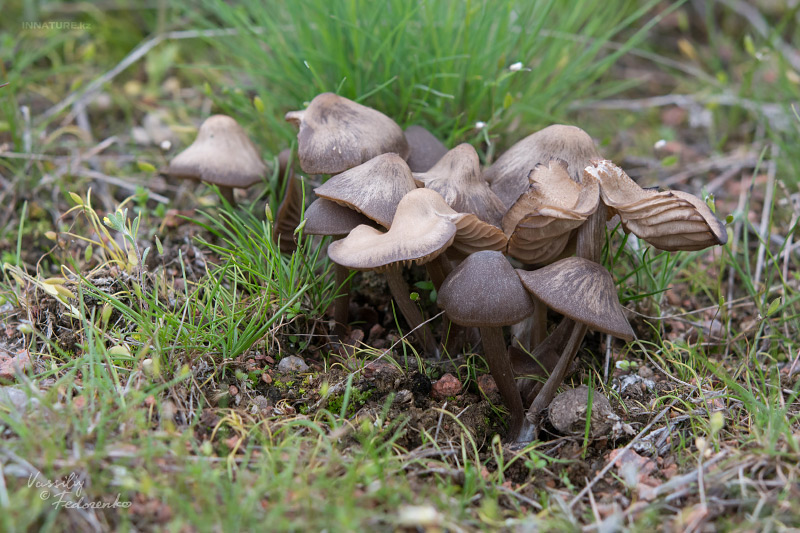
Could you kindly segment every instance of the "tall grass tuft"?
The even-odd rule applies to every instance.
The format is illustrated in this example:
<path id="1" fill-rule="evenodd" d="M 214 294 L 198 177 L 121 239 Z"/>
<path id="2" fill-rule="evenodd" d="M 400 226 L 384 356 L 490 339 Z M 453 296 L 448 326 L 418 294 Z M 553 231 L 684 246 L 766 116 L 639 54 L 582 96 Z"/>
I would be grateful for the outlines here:
<path id="1" fill-rule="evenodd" d="M 599 9 L 594 1 L 580 0 L 564 5 L 554 0 L 453 2 L 436 0 L 422 2 L 349 0 L 340 2 L 309 0 L 266 4 L 249 0 L 232 5 L 221 0 L 203 0 L 201 9 L 187 9 L 198 27 L 232 27 L 239 30 L 237 35 L 212 39 L 230 62 L 216 68 L 248 73 L 235 77 L 240 85 L 224 92 L 217 105 L 229 111 L 244 110 L 256 93 L 266 105 L 260 119 L 266 140 L 275 142 L 277 137 L 290 138 L 296 133 L 281 120 L 287 110 L 300 108 L 318 93 L 332 91 L 375 108 L 396 119 L 401 125 L 422 124 L 452 143 L 457 139 L 478 142 L 496 134 L 509 135 L 510 142 L 552 121 L 563 120 L 566 107 L 574 99 L 615 92 L 623 83 L 599 79 L 620 55 L 640 43 L 649 25 L 644 23 L 636 33 L 629 30 L 631 23 L 646 16 L 655 3 L 612 0 Z M 607 54 L 605 45 L 612 39 L 623 39 L 623 46 Z"/>

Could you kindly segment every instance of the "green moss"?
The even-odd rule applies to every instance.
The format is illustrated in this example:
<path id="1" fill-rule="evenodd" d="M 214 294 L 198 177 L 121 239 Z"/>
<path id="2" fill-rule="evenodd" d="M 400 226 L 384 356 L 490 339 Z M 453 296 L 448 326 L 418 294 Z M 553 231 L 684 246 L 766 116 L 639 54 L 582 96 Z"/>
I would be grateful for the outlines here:
<path id="1" fill-rule="evenodd" d="M 349 400 L 345 414 L 345 416 L 352 416 L 363 406 L 364 406 L 371 397 L 373 391 L 370 390 L 364 391 L 353 389 L 350 394 Z M 339 413 L 342 411 L 342 407 L 344 400 L 344 394 L 333 396 L 328 400 L 328 410 L 333 413 Z"/>

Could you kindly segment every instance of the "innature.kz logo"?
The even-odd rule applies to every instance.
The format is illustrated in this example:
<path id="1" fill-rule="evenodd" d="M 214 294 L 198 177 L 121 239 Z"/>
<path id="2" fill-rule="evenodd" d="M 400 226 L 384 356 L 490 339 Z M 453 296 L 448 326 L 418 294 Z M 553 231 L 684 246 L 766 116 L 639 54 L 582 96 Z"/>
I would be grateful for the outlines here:
<path id="1" fill-rule="evenodd" d="M 45 30 L 90 30 L 92 26 L 92 23 L 65 21 L 52 21 L 46 22 L 24 21 L 22 23 L 22 29 Z"/>

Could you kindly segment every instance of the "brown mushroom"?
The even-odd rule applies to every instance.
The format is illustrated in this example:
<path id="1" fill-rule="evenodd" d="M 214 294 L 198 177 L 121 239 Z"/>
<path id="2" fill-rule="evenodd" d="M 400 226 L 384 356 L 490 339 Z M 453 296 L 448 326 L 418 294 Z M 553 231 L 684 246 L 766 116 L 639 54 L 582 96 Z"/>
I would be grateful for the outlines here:
<path id="1" fill-rule="evenodd" d="M 572 326 L 571 334 L 558 362 L 528 411 L 528 418 L 533 422 L 537 421 L 541 411 L 548 406 L 563 380 L 588 328 L 615 336 L 624 340 L 632 340 L 634 335 L 619 302 L 614 282 L 607 270 L 599 264 L 580 257 L 570 257 L 534 271 L 516 270 L 526 289 L 550 308 L 562 314 Z"/>
<path id="2" fill-rule="evenodd" d="M 481 251 L 470 255 L 450 273 L 438 293 L 438 304 L 454 323 L 464 326 L 479 327 L 484 350 L 491 373 L 505 402 L 511 411 L 511 421 L 508 436 L 509 440 L 516 441 L 522 436 L 526 437 L 530 433 L 521 397 L 516 385 L 503 334 L 502 327 L 517 323 L 533 312 L 533 304 L 527 291 L 502 253 L 495 251 Z"/>
<path id="3" fill-rule="evenodd" d="M 727 233 L 724 225 L 717 218 L 705 202 L 690 194 L 680 191 L 658 191 L 643 189 L 637 184 L 620 168 L 607 159 L 595 162 L 586 169 L 586 174 L 594 176 L 600 183 L 600 189 L 603 202 L 608 206 L 610 216 L 619 215 L 624 231 L 633 233 L 660 249 L 668 251 L 686 250 L 692 251 L 727 242 Z"/>
<path id="4" fill-rule="evenodd" d="M 422 126 L 412 125 L 407 128 L 404 133 L 409 146 L 409 155 L 407 159 L 408 164 L 412 172 L 426 172 L 434 166 L 448 151 L 445 145 L 429 131 Z"/>
<path id="5" fill-rule="evenodd" d="M 402 130 L 393 120 L 378 111 L 332 93 L 323 93 L 314 98 L 305 110 L 288 112 L 284 118 L 299 127 L 298 140 L 298 153 L 301 169 L 308 174 L 337 174 L 357 166 L 381 154 L 392 152 L 398 154 L 404 159 L 408 156 L 409 147 Z"/>
<path id="6" fill-rule="evenodd" d="M 333 201 L 362 213 L 386 228 L 390 227 L 399 201 L 409 192 L 416 189 L 410 169 L 404 160 L 395 153 L 387 153 L 375 157 L 366 162 L 333 177 L 313 191 L 317 196 Z"/>
<path id="7" fill-rule="evenodd" d="M 259 155 L 258 150 L 238 123 L 231 117 L 224 115 L 213 115 L 204 121 L 200 127 L 195 141 L 183 151 L 173 158 L 164 173 L 175 178 L 197 180 L 217 185 L 222 195 L 231 205 L 235 205 L 232 188 L 247 188 L 263 179 L 267 171 L 266 166 Z"/>
<path id="8" fill-rule="evenodd" d="M 375 270 L 384 273 L 395 302 L 411 328 L 418 331 L 418 336 L 428 352 L 439 353 L 432 335 L 425 324 L 419 310 L 409 297 L 409 289 L 402 277 L 400 266 L 412 263 L 423 264 L 435 260 L 452 244 L 458 230 L 456 225 L 445 217 L 454 213 L 437 192 L 423 189 L 416 189 L 403 197 L 398 204 L 389 231 L 385 233 L 368 226 L 359 226 L 353 229 L 347 237 L 331 244 L 328 251 L 329 257 L 338 264 L 356 270 Z"/>
<path id="9" fill-rule="evenodd" d="M 503 218 L 503 230 L 509 237 L 508 254 L 527 264 L 538 265 L 547 264 L 557 259 L 563 253 L 574 230 L 581 226 L 596 209 L 599 201 L 599 183 L 593 176 L 583 176 L 579 183 L 569 177 L 567 163 L 562 160 L 551 160 L 547 165 L 539 164 L 531 172 L 529 178 L 530 186 L 510 208 Z"/>
<path id="10" fill-rule="evenodd" d="M 485 222 L 499 227 L 506 209 L 502 202 L 491 190 L 481 175 L 479 156 L 472 145 L 465 143 L 457 146 L 448 152 L 427 172 L 414 174 L 414 179 L 425 187 L 437 191 L 454 210 L 461 213 L 472 213 Z"/>
<path id="11" fill-rule="evenodd" d="M 566 162 L 569 176 L 579 183 L 584 169 L 594 159 L 598 159 L 599 155 L 591 138 L 585 131 L 574 126 L 562 125 L 552 125 L 528 136 L 515 144 L 484 172 L 484 178 L 490 183 L 492 191 L 497 195 L 508 209 L 528 187 L 527 175 L 540 163 L 545 164 L 552 159 L 560 159 Z"/>

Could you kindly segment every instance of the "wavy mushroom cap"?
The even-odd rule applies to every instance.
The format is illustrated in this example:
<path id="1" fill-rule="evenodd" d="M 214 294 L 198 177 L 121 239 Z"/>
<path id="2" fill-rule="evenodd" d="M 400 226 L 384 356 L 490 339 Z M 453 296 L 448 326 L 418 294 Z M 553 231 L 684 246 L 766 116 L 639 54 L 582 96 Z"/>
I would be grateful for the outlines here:
<path id="1" fill-rule="evenodd" d="M 595 177 L 599 181 L 602 200 L 609 207 L 609 216 L 619 215 L 624 230 L 634 234 L 660 249 L 668 251 L 693 251 L 716 245 L 724 245 L 727 241 L 727 233 L 724 225 L 714 214 L 705 202 L 691 194 L 680 191 L 658 191 L 642 189 L 619 167 L 607 160 L 599 160 L 586 167 L 585 174 Z"/>
<path id="2" fill-rule="evenodd" d="M 488 184 L 481 175 L 479 156 L 472 145 L 465 143 L 457 146 L 448 152 L 427 172 L 414 174 L 414 179 L 423 184 L 425 188 L 434 190 L 442 195 L 448 205 L 458 212 L 465 213 L 472 213 L 485 222 L 499 227 L 506 209 L 502 202 L 491 190 Z"/>
<path id="3" fill-rule="evenodd" d="M 434 166 L 448 151 L 445 145 L 429 131 L 422 126 L 412 125 L 405 130 L 404 134 L 409 146 L 409 155 L 407 159 L 408 164 L 411 170 L 416 173 L 426 172 Z"/>
<path id="4" fill-rule="evenodd" d="M 361 225 L 352 230 L 348 236 L 331 244 L 328 249 L 328 255 L 336 263 L 355 270 L 383 270 L 392 265 L 416 262 L 420 264 L 433 260 L 450 246 L 456 236 L 457 228 L 455 224 L 441 215 L 454 213 L 437 192 L 424 189 L 415 189 L 404 197 L 397 206 L 396 214 L 388 232 L 384 233 L 369 226 Z"/>
<path id="5" fill-rule="evenodd" d="M 399 201 L 408 193 L 416 189 L 410 169 L 404 160 L 396 154 L 389 153 L 380 155 L 354 168 L 332 177 L 325 183 L 314 190 L 316 195 L 356 210 L 389 229 Z"/>
<path id="6" fill-rule="evenodd" d="M 323 93 L 314 98 L 305 110 L 288 112 L 284 118 L 299 127 L 298 140 L 298 153 L 301 169 L 310 174 L 337 174 L 357 166 L 381 154 L 392 152 L 398 154 L 405 159 L 409 153 L 409 147 L 402 130 L 393 120 L 378 111 L 332 93 Z"/>
<path id="7" fill-rule="evenodd" d="M 459 325 L 471 327 L 497 327 L 516 324 L 534 312 L 533 303 L 527 291 L 504 255 L 496 251 L 481 251 L 470 255 L 451 272 L 440 287 L 437 302 L 440 308 L 444 309 L 450 319 Z"/>
<path id="8" fill-rule="evenodd" d="M 584 169 L 591 161 L 600 157 L 590 136 L 583 130 L 575 126 L 561 125 L 552 125 L 528 136 L 515 144 L 484 172 L 484 179 L 491 184 L 491 189 L 508 209 L 528 187 L 528 174 L 540 163 L 546 164 L 552 159 L 559 159 L 566 162 L 570 176 L 575 182 L 580 182 Z"/>
<path id="9" fill-rule="evenodd" d="M 364 215 L 349 208 L 323 198 L 317 198 L 305 211 L 305 224 L 302 231 L 308 235 L 317 235 L 338 237 L 346 235 L 359 225 L 374 225 L 372 221 Z"/>
<path id="10" fill-rule="evenodd" d="M 599 185 L 597 180 L 591 176 L 585 176 L 580 183 L 571 179 L 567 169 L 567 163 L 560 160 L 552 160 L 547 164 L 538 164 L 529 175 L 529 187 L 510 208 L 503 218 L 502 225 L 505 232 L 509 237 L 508 254 L 528 264 L 546 264 L 559 258 L 565 250 L 574 230 L 584 223 L 597 208 L 599 201 Z"/>
<path id="11" fill-rule="evenodd" d="M 200 127 L 196 138 L 192 144 L 172 159 L 164 173 L 177 178 L 197 180 L 225 187 L 246 188 L 262 180 L 268 169 L 260 156 L 258 150 L 238 123 L 231 117 L 224 115 L 213 115 L 205 120 Z"/>
<path id="12" fill-rule="evenodd" d="M 570 257 L 534 271 L 516 270 L 518 275 L 526 289 L 540 299 L 550 308 L 573 320 L 585 324 L 591 329 L 612 335 L 625 340 L 632 340 L 634 335 L 630 325 L 624 315 L 612 277 L 604 267 L 589 260 L 578 257 Z"/>

